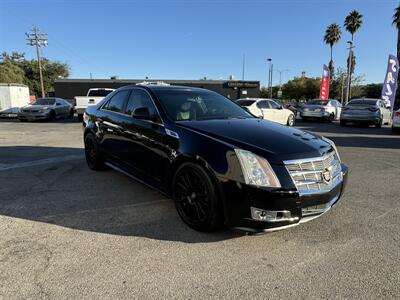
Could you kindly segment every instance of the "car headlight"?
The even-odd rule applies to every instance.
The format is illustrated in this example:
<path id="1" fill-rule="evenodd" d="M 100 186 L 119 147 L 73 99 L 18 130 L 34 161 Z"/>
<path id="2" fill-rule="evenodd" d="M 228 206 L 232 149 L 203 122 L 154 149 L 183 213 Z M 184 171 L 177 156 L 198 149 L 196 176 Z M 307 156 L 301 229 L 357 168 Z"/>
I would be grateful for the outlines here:
<path id="1" fill-rule="evenodd" d="M 235 149 L 235 152 L 239 159 L 242 170 L 246 184 L 263 187 L 267 187 L 280 188 L 281 186 L 279 181 L 275 173 L 270 165 L 267 160 L 263 158 L 256 155 L 249 151 L 239 149 Z"/>
<path id="2" fill-rule="evenodd" d="M 340 161 L 341 161 L 339 153 L 337 148 L 334 142 L 331 140 L 327 138 L 322 136 L 322 140 L 323 140 L 331 145 L 336 153 L 337 157 L 339 160 Z"/>

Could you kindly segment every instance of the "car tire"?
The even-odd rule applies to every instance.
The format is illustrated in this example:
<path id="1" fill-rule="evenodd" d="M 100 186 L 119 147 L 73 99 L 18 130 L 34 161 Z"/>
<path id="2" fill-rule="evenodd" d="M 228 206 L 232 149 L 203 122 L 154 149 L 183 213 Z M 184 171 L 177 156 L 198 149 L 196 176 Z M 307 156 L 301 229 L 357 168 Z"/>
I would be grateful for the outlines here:
<path id="1" fill-rule="evenodd" d="M 51 121 L 55 121 L 56 119 L 56 114 L 54 110 L 51 110 L 49 114 L 49 120 Z"/>
<path id="2" fill-rule="evenodd" d="M 68 117 L 72 119 L 74 118 L 74 111 L 72 108 L 69 113 Z"/>
<path id="3" fill-rule="evenodd" d="M 83 114 L 78 114 L 77 117 L 78 117 L 78 121 L 82 122 L 83 120 Z"/>
<path id="4" fill-rule="evenodd" d="M 335 116 L 333 112 L 332 114 L 330 114 L 327 120 L 329 121 L 327 122 L 331 122 L 330 123 L 334 121 L 335 120 Z"/>
<path id="5" fill-rule="evenodd" d="M 293 114 L 290 114 L 287 120 L 287 126 L 294 126 L 295 120 L 295 118 Z"/>
<path id="6" fill-rule="evenodd" d="M 198 165 L 193 163 L 183 163 L 177 170 L 173 178 L 172 187 L 172 193 L 176 208 L 179 215 L 185 224 L 198 231 L 209 232 L 219 229 L 222 225 L 223 221 L 221 204 L 216 187 L 207 171 Z"/>
<path id="7" fill-rule="evenodd" d="M 88 167 L 93 170 L 101 170 L 105 168 L 104 161 L 103 157 L 99 149 L 97 141 L 95 139 L 94 135 L 90 133 L 87 133 L 85 137 L 84 142 L 85 152 L 85 156 Z"/>
<path id="8" fill-rule="evenodd" d="M 381 117 L 377 123 L 375 123 L 375 127 L 377 128 L 381 128 L 382 126 L 383 121 Z"/>

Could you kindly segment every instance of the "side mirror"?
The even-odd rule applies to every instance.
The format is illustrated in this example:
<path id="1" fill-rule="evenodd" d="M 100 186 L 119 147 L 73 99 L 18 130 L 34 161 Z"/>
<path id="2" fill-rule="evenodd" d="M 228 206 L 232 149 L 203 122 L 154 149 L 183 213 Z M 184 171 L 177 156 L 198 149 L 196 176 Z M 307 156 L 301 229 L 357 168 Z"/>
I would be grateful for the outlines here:
<path id="1" fill-rule="evenodd" d="M 283 107 L 281 106 L 279 106 L 278 109 L 283 109 Z"/>
<path id="2" fill-rule="evenodd" d="M 140 119 L 154 121 L 156 120 L 156 116 L 150 114 L 148 107 L 140 107 L 135 109 L 132 116 L 135 118 Z"/>

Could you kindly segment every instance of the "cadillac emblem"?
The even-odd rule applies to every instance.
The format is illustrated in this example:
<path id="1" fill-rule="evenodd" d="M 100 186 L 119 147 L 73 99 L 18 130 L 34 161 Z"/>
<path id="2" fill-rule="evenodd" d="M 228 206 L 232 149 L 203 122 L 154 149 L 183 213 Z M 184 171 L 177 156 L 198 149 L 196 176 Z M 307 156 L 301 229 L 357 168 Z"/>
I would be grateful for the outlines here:
<path id="1" fill-rule="evenodd" d="M 329 183 L 331 180 L 331 172 L 327 169 L 325 169 L 322 174 L 322 176 L 325 182 Z"/>

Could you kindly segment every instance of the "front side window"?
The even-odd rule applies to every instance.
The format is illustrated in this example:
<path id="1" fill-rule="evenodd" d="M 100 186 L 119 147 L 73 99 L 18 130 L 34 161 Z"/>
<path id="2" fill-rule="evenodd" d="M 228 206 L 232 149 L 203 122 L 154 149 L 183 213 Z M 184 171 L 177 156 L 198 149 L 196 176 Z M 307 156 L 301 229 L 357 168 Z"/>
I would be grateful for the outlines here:
<path id="1" fill-rule="evenodd" d="M 54 99 L 56 98 L 41 98 L 37 99 L 34 103 L 31 104 L 34 105 L 54 105 L 56 100 Z"/>
<path id="2" fill-rule="evenodd" d="M 274 101 L 269 101 L 269 103 L 272 109 L 277 109 L 281 106 L 279 104 Z"/>
<path id="3" fill-rule="evenodd" d="M 169 118 L 175 121 L 184 121 L 221 119 L 246 118 L 253 118 L 253 116 L 244 109 L 230 100 L 214 92 L 205 90 L 177 89 L 159 89 L 153 91 L 156 95 Z"/>
<path id="4" fill-rule="evenodd" d="M 152 100 L 147 92 L 143 90 L 137 89 L 133 89 L 129 97 L 125 111 L 126 114 L 132 115 L 137 108 L 148 108 L 150 115 L 154 116 L 157 115 L 157 111 Z"/>
<path id="5" fill-rule="evenodd" d="M 124 90 L 119 92 L 118 92 L 112 96 L 112 97 L 103 107 L 103 109 L 116 112 L 122 112 L 125 100 L 129 92 L 129 90 Z"/>
<path id="6" fill-rule="evenodd" d="M 266 101 L 260 101 L 257 103 L 257 107 L 261 109 L 268 109 L 270 108 L 268 102 Z"/>

